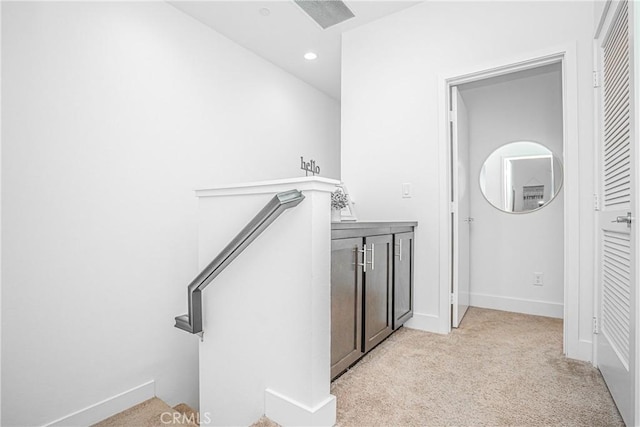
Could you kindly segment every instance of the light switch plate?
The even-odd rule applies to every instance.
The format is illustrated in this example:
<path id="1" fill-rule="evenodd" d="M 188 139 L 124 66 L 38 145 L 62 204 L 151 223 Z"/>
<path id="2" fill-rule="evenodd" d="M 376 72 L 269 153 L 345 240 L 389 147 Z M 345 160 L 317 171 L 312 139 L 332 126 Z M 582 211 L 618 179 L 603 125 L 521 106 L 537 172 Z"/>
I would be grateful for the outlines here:
<path id="1" fill-rule="evenodd" d="M 402 186 L 402 197 L 405 198 L 411 198 L 412 196 L 412 187 L 411 183 L 403 183 Z"/>

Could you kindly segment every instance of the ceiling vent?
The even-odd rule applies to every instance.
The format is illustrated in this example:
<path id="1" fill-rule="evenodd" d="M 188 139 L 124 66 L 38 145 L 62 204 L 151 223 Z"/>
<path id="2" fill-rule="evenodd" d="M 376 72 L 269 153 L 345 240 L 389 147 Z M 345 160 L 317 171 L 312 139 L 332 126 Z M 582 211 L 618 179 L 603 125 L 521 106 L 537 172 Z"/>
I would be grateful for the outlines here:
<path id="1" fill-rule="evenodd" d="M 294 0 L 295 3 L 309 16 L 324 29 L 325 29 L 345 21 L 355 16 L 345 3 L 339 0 Z"/>

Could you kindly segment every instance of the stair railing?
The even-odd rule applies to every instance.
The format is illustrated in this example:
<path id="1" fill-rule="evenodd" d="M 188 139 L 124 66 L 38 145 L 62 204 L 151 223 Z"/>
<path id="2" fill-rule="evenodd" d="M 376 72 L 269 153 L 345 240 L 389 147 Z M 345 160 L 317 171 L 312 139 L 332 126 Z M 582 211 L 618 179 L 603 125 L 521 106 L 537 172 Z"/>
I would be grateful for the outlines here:
<path id="1" fill-rule="evenodd" d="M 298 189 L 276 194 L 261 210 L 240 232 L 206 267 L 188 286 L 188 314 L 175 317 L 175 327 L 203 337 L 202 318 L 202 292 L 211 281 L 218 275 L 254 240 L 279 216 L 287 209 L 297 206 L 305 197 Z"/>

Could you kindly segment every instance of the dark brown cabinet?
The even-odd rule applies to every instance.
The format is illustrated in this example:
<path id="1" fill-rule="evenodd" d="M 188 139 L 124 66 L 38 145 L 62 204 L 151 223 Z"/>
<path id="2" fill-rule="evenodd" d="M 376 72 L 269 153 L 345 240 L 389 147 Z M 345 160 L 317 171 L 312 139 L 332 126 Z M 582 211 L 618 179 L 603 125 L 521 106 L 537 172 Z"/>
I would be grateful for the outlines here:
<path id="1" fill-rule="evenodd" d="M 392 297 L 393 299 L 392 250 L 393 241 L 391 235 L 383 235 L 381 236 L 371 236 L 364 239 L 365 244 L 366 266 L 363 266 L 364 275 L 363 298 L 362 306 L 364 322 L 363 328 L 364 346 L 364 351 L 367 352 L 391 334 L 393 327 Z"/>
<path id="2" fill-rule="evenodd" d="M 383 340 L 412 316 L 413 298 L 413 230 L 417 223 L 334 223 L 332 228 L 331 287 L 331 304 L 332 308 L 331 321 L 331 378 L 336 377 Z"/>
<path id="3" fill-rule="evenodd" d="M 394 304 L 393 327 L 394 330 L 398 328 L 413 316 L 413 251 L 414 233 L 411 232 L 393 234 L 395 251 L 394 256 L 394 266 L 393 270 L 394 278 L 393 303 Z"/>
<path id="4" fill-rule="evenodd" d="M 350 238 L 346 239 L 332 240 L 331 273 L 331 377 L 333 378 L 347 368 L 363 355 L 362 345 L 362 268 L 358 265 L 362 248 L 362 238 Z"/>

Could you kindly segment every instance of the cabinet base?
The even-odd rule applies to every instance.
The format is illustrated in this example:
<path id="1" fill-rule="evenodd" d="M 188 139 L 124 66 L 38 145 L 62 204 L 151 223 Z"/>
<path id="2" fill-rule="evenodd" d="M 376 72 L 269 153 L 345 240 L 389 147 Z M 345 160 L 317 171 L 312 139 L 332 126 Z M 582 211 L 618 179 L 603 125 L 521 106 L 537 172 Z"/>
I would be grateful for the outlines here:
<path id="1" fill-rule="evenodd" d="M 396 329 L 394 330 L 388 335 L 378 343 L 373 346 L 369 351 L 365 353 L 361 353 L 361 356 L 353 361 L 349 366 L 338 372 L 334 376 L 332 372 L 331 381 L 334 381 L 347 372 L 353 367 L 358 364 L 358 363 L 364 356 L 368 354 L 385 341 L 397 331 L 401 329 L 403 325 L 401 325 Z"/>

